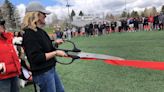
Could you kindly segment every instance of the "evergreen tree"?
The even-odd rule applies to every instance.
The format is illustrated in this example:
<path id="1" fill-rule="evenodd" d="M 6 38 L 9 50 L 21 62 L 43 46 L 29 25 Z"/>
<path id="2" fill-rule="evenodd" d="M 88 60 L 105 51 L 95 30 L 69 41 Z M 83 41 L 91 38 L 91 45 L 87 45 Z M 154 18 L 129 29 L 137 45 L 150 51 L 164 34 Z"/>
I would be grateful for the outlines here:
<path id="1" fill-rule="evenodd" d="M 84 16 L 83 12 L 81 11 L 80 10 L 79 16 Z"/>
<path id="2" fill-rule="evenodd" d="M 71 21 L 73 21 L 73 17 L 76 15 L 74 11 L 75 10 L 72 10 L 71 15 Z"/>
<path id="3" fill-rule="evenodd" d="M 121 15 L 121 17 L 127 17 L 127 12 L 125 11 L 123 11 Z"/>

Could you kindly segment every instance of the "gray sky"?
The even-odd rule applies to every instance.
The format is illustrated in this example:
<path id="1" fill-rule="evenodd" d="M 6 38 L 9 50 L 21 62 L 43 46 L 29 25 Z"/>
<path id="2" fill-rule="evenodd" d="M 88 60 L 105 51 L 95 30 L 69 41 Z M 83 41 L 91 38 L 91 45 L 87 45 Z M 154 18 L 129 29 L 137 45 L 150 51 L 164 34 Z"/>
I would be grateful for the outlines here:
<path id="1" fill-rule="evenodd" d="M 104 14 L 108 13 L 117 14 L 121 14 L 122 12 L 125 8 L 126 6 L 126 10 L 129 11 L 135 10 L 140 11 L 145 9 L 143 8 L 149 8 L 155 6 L 159 12 L 159 9 L 160 11 L 162 5 L 164 5 L 164 0 L 68 0 L 68 1 L 71 6 L 69 10 L 70 10 L 70 13 L 72 9 L 74 10 L 76 14 L 79 14 L 80 9 L 81 10 L 86 14 Z M 67 1 L 66 3 L 67 0 L 51 0 L 51 2 L 53 1 L 58 4 L 45 5 L 47 6 L 45 6 L 48 11 L 49 9 L 52 13 L 49 17 L 49 20 L 53 13 L 54 13 L 60 18 L 62 18 L 68 15 L 68 10 L 65 5 L 66 5 Z M 20 12 L 20 15 L 23 16 L 24 16 L 24 12 L 25 10 L 26 4 L 21 3 L 16 5 L 18 6 L 17 7 Z M 38 1 L 40 0 L 36 0 Z M 48 3 L 48 0 L 47 1 Z"/>

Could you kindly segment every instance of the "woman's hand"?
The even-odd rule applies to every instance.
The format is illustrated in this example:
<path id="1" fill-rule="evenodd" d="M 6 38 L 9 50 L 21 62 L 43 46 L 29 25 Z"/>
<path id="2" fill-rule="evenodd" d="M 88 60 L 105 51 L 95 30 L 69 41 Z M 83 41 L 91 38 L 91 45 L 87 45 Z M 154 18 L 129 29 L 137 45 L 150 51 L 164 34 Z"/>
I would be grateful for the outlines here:
<path id="1" fill-rule="evenodd" d="M 7 71 L 6 70 L 5 63 L 0 63 L 0 73 L 3 74 Z"/>
<path id="2" fill-rule="evenodd" d="M 56 56 L 66 57 L 67 55 L 64 51 L 60 50 L 56 50 L 55 53 L 56 51 Z"/>
<path id="3" fill-rule="evenodd" d="M 55 42 L 58 46 L 59 45 L 63 43 L 64 42 L 63 39 L 56 39 Z"/>

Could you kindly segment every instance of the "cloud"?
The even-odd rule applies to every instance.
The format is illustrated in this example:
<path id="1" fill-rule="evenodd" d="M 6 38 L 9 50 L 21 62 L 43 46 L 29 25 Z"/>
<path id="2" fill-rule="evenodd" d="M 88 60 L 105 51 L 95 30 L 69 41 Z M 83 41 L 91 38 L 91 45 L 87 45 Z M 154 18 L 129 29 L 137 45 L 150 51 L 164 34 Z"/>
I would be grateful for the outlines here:
<path id="1" fill-rule="evenodd" d="M 21 21 L 22 21 L 25 14 L 25 12 L 26 6 L 24 4 L 20 4 L 16 6 L 16 10 L 17 9 L 20 16 L 21 17 Z"/>
<path id="2" fill-rule="evenodd" d="M 120 14 L 125 8 L 129 11 L 131 11 L 135 9 L 136 10 L 144 10 L 145 7 L 149 8 L 154 6 L 159 9 L 159 7 L 161 7 L 163 3 L 164 5 L 164 0 L 151 0 L 153 1 L 147 0 L 68 0 L 70 5 L 73 5 L 70 7 L 70 11 L 71 9 L 75 10 L 76 14 L 78 14 L 81 9 L 85 14 L 93 13 L 91 14 L 100 14 L 104 13 L 109 12 L 113 14 Z M 59 4 L 60 2 L 62 6 L 63 4 L 63 8 L 62 8 L 65 12 L 66 13 L 67 13 L 65 5 L 67 4 L 66 0 L 58 0 Z M 58 13 L 59 15 L 60 17 L 60 13 Z"/>
<path id="3" fill-rule="evenodd" d="M 77 16 L 78 15 L 80 10 L 82 10 L 84 14 L 99 14 L 108 13 L 117 14 L 121 14 L 124 9 L 127 8 L 125 9 L 129 11 L 136 10 L 144 10 L 145 7 L 149 8 L 154 6 L 159 10 L 162 5 L 163 3 L 164 5 L 164 0 L 132 0 L 68 0 L 71 7 L 69 9 L 69 13 L 71 13 L 72 8 L 75 12 Z M 57 3 L 59 3 L 52 6 L 48 6 L 45 8 L 53 13 L 49 15 L 48 16 L 47 20 L 50 21 L 51 21 L 51 16 L 52 18 L 53 14 L 56 14 L 59 19 L 62 19 L 68 16 L 68 8 L 66 6 L 67 3 L 66 0 L 52 0 Z M 20 14 L 23 18 L 26 5 L 22 4 L 21 4 L 17 6 L 17 7 L 20 12 Z"/>

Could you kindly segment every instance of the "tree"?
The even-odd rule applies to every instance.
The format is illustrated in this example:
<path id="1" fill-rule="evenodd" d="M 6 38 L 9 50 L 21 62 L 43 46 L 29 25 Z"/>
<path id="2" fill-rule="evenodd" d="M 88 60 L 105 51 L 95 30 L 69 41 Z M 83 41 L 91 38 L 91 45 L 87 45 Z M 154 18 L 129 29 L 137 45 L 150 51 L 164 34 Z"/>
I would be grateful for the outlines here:
<path id="1" fill-rule="evenodd" d="M 53 25 L 58 24 L 59 21 L 56 14 L 53 13 L 52 18 L 51 16 L 52 23 L 51 24 Z"/>
<path id="2" fill-rule="evenodd" d="M 76 15 L 74 11 L 75 10 L 72 10 L 71 15 L 71 21 L 73 21 L 73 17 Z"/>
<path id="3" fill-rule="evenodd" d="M 84 16 L 83 12 L 81 11 L 80 10 L 79 16 Z"/>
<path id="4" fill-rule="evenodd" d="M 144 11 L 144 17 L 148 17 L 149 16 L 149 12 L 147 8 L 145 8 Z"/>
<path id="5" fill-rule="evenodd" d="M 164 5 L 162 5 L 161 12 L 164 13 Z"/>
<path id="6" fill-rule="evenodd" d="M 127 12 L 125 11 L 123 11 L 121 15 L 121 17 L 127 17 Z"/>
<path id="7" fill-rule="evenodd" d="M 112 13 L 109 18 L 111 19 L 109 20 L 114 20 L 115 18 Z"/>
<path id="8" fill-rule="evenodd" d="M 16 12 L 15 7 L 9 0 L 5 0 L 3 5 L 2 6 L 2 15 L 4 20 L 5 18 L 6 24 L 6 29 L 7 27 L 10 32 L 10 28 L 12 31 L 12 29 L 16 29 L 17 27 L 17 23 L 16 25 L 18 18 L 19 20 L 18 16 L 16 17 L 15 15 L 18 15 L 14 12 Z"/>
<path id="9" fill-rule="evenodd" d="M 3 19 L 2 12 L 0 8 L 0 19 Z"/>
<path id="10" fill-rule="evenodd" d="M 152 7 L 152 9 L 150 13 L 150 15 L 155 16 L 157 13 L 156 7 Z"/>
<path id="11" fill-rule="evenodd" d="M 131 13 L 131 17 L 135 18 L 139 17 L 139 16 L 138 12 L 133 10 Z"/>
<path id="12" fill-rule="evenodd" d="M 127 18 L 130 18 L 131 17 L 129 11 L 127 14 Z"/>
<path id="13" fill-rule="evenodd" d="M 142 17 L 144 17 L 144 12 L 142 11 L 140 15 Z"/>
<path id="14" fill-rule="evenodd" d="M 108 20 L 110 19 L 109 13 L 108 15 L 107 13 L 105 19 Z"/>
<path id="15" fill-rule="evenodd" d="M 15 10 L 14 14 L 15 18 L 16 29 L 19 29 L 16 27 L 20 27 L 21 23 L 20 15 L 19 14 L 18 10 Z"/>

